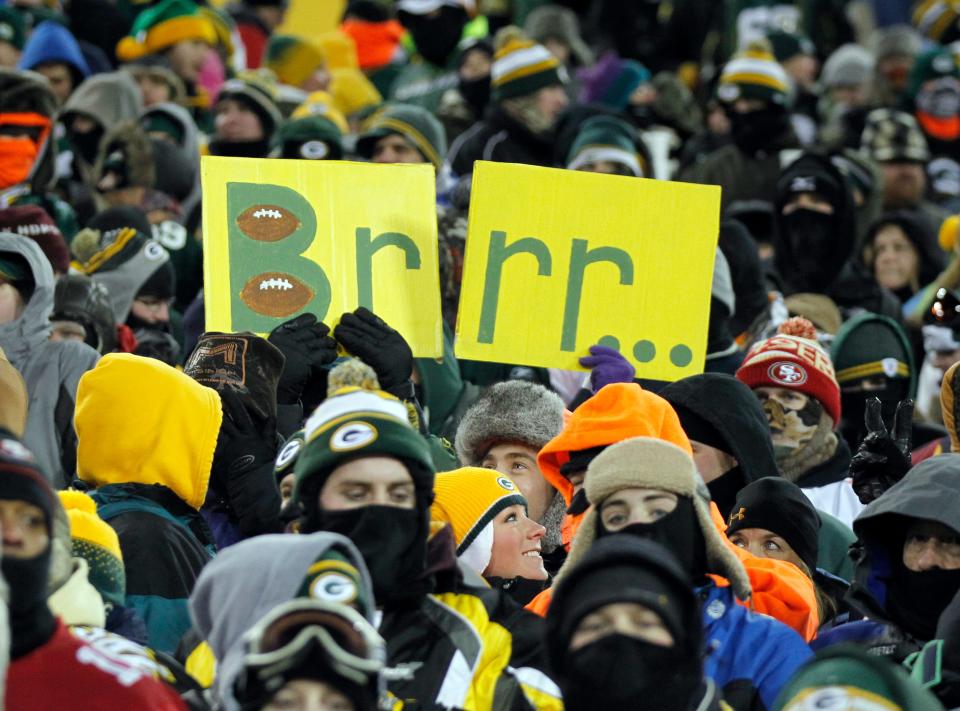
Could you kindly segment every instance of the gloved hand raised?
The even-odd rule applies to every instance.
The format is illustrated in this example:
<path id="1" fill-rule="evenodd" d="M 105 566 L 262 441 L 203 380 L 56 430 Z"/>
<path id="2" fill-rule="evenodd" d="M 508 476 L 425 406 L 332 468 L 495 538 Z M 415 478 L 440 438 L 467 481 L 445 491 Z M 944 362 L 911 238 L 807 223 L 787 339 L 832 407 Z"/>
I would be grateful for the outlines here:
<path id="1" fill-rule="evenodd" d="M 578 362 L 583 366 L 591 369 L 590 379 L 592 391 L 595 393 L 607 384 L 622 382 L 632 382 L 635 374 L 635 368 L 626 358 L 615 349 L 599 345 L 594 345 L 589 348 L 590 356 L 581 357 Z"/>
<path id="2" fill-rule="evenodd" d="M 312 314 L 303 314 L 276 327 L 269 335 L 268 341 L 284 353 L 285 359 L 284 368 L 277 387 L 277 396 L 278 404 L 288 405 L 297 403 L 308 384 L 316 378 L 326 378 L 323 369 L 337 358 L 337 345 L 335 340 L 329 336 L 330 329 Z"/>
<path id="3" fill-rule="evenodd" d="M 413 355 L 410 347 L 402 335 L 366 308 L 361 307 L 350 313 L 344 313 L 334 331 L 335 339 L 352 355 L 369 365 L 375 372 L 382 389 L 404 399 L 412 397 L 412 386 L 410 382 L 413 370 Z"/>
<path id="4" fill-rule="evenodd" d="M 874 397 L 866 401 L 865 418 L 867 433 L 851 460 L 850 469 L 853 479 L 853 487 L 860 501 L 866 506 L 903 478 L 912 465 L 911 451 L 912 447 L 911 427 L 914 404 L 910 399 L 899 401 L 891 428 L 889 432 L 881 416 L 881 401 Z"/>

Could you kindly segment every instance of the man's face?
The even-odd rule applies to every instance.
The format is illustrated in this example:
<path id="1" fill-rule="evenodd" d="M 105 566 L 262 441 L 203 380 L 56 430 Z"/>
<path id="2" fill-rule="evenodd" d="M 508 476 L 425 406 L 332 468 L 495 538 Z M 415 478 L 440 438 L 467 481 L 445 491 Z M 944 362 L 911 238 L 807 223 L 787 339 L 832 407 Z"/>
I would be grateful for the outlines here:
<path id="1" fill-rule="evenodd" d="M 147 323 L 154 324 L 165 324 L 170 322 L 170 308 L 172 300 L 149 296 L 139 296 L 135 298 L 131 307 L 131 313 L 138 318 Z"/>
<path id="2" fill-rule="evenodd" d="M 18 559 L 26 559 L 33 558 L 45 551 L 49 543 L 49 535 L 44 511 L 39 507 L 21 500 L 0 500 L 0 526 L 2 526 L 3 556 Z"/>
<path id="3" fill-rule="evenodd" d="M 319 509 L 326 511 L 341 511 L 376 505 L 412 509 L 416 508 L 415 486 L 411 475 L 404 464 L 393 457 L 373 456 L 353 460 L 337 467 L 323 485 L 318 497 Z"/>
<path id="4" fill-rule="evenodd" d="M 884 191 L 884 208 L 891 209 L 911 207 L 917 204 L 921 199 L 926 188 L 926 178 L 922 164 L 914 162 L 889 162 L 879 164 L 883 175 Z"/>
<path id="5" fill-rule="evenodd" d="M 41 63 L 33 70 L 45 76 L 48 80 L 54 93 L 62 105 L 66 102 L 74 88 L 73 81 L 73 76 L 69 68 L 66 64 L 59 62 Z"/>
<path id="6" fill-rule="evenodd" d="M 417 164 L 426 162 L 422 154 L 404 138 L 398 134 L 390 134 L 377 140 L 374 146 L 371 161 L 375 163 L 386 164 Z"/>
<path id="7" fill-rule="evenodd" d="M 943 371 L 948 370 L 952 365 L 960 360 L 960 349 L 955 350 L 942 350 L 934 351 L 931 355 L 932 364 L 937 368 Z"/>
<path id="8" fill-rule="evenodd" d="M 866 85 L 851 85 L 847 86 L 839 86 L 828 89 L 829 96 L 833 103 L 837 105 L 852 108 L 860 107 L 865 105 L 867 101 L 867 94 Z"/>
<path id="9" fill-rule="evenodd" d="M 492 58 L 485 51 L 478 49 L 469 50 L 461 65 L 459 71 L 459 75 L 462 80 L 467 81 L 479 80 L 490 75 L 492 64 Z"/>
<path id="10" fill-rule="evenodd" d="M 517 486 L 528 502 L 527 516 L 534 521 L 540 521 L 555 496 L 556 492 L 543 476 L 537 464 L 537 450 L 527 446 L 518 444 L 498 444 L 491 448 L 482 460 L 481 467 L 495 470 L 509 477 Z"/>
<path id="11" fill-rule="evenodd" d="M 215 121 L 215 133 L 219 139 L 232 142 L 261 140 L 265 137 L 259 116 L 246 105 L 233 99 L 225 99 L 217 103 Z"/>
<path id="12" fill-rule="evenodd" d="M 208 45 L 201 40 L 192 39 L 178 42 L 167 50 L 166 56 L 173 71 L 185 81 L 192 82 L 196 81 L 206 59 L 207 54 L 210 49 Z"/>
<path id="13" fill-rule="evenodd" d="M 709 483 L 720 477 L 738 464 L 737 460 L 726 452 L 712 446 L 701 443 L 691 439 L 690 441 L 693 451 L 693 458 L 699 474 L 705 483 Z"/>
<path id="14" fill-rule="evenodd" d="M 569 102 L 567 95 L 563 87 L 558 85 L 554 85 L 539 89 L 536 94 L 536 107 L 539 112 L 553 123 L 567 106 Z"/>
<path id="15" fill-rule="evenodd" d="M 893 90 L 899 92 L 906 89 L 910 71 L 914 62 L 914 57 L 910 55 L 898 54 L 894 54 L 880 59 L 877 64 L 877 73 L 884 77 Z"/>
<path id="16" fill-rule="evenodd" d="M 934 569 L 949 570 L 960 570 L 960 533 L 938 522 L 920 519 L 913 519 L 907 529 L 903 550 L 903 564 L 912 572 L 922 572 Z"/>
<path id="17" fill-rule="evenodd" d="M 74 321 L 59 320 L 51 322 L 52 329 L 50 337 L 50 341 L 69 341 L 86 342 L 86 331 L 83 325 Z"/>
<path id="18" fill-rule="evenodd" d="M 800 209 L 806 209 L 825 214 L 830 215 L 834 214 L 834 207 L 825 197 L 817 193 L 810 192 L 794 193 L 787 201 L 782 209 L 782 214 L 786 216 Z"/>
<path id="19" fill-rule="evenodd" d="M 815 56 L 800 54 L 786 60 L 783 64 L 785 71 L 796 81 L 798 85 L 805 89 L 810 90 L 815 84 L 819 68 L 819 62 Z"/>
<path id="20" fill-rule="evenodd" d="M 25 303 L 20 293 L 13 284 L 0 277 L 0 324 L 8 323 L 17 319 L 22 314 Z"/>
<path id="21" fill-rule="evenodd" d="M 146 72 L 139 72 L 135 78 L 142 95 L 144 106 L 148 107 L 156 104 L 170 101 L 172 97 L 172 92 L 170 86 L 161 78 Z"/>
<path id="22" fill-rule="evenodd" d="M 803 393 L 791 389 L 779 387 L 758 387 L 753 390 L 760 401 L 768 420 L 775 451 L 794 450 L 801 447 L 812 439 L 818 427 L 822 407 L 816 402 Z"/>

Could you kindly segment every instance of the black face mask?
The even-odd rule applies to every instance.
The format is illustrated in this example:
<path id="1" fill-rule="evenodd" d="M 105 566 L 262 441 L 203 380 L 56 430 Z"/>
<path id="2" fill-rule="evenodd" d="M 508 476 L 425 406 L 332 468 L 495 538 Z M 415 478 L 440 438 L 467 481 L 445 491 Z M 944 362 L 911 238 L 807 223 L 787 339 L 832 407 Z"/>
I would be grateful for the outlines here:
<path id="1" fill-rule="evenodd" d="M 96 160 L 100 142 L 103 135 L 103 130 L 97 127 L 86 133 L 68 132 L 68 140 L 73 150 L 77 154 L 88 164 L 93 165 Z"/>
<path id="2" fill-rule="evenodd" d="M 489 102 L 491 91 L 490 76 L 485 76 L 478 79 L 466 80 L 461 78 L 459 81 L 459 91 L 478 117 L 482 117 L 484 110 Z"/>
<path id="3" fill-rule="evenodd" d="M 940 616 L 960 589 L 960 570 L 943 570 L 937 568 L 921 572 L 915 572 L 908 569 L 899 562 L 888 584 L 886 607 L 893 620 L 906 632 L 924 643 L 935 638 L 937 624 Z"/>
<path id="4" fill-rule="evenodd" d="M 678 500 L 676 509 L 654 523 L 635 523 L 613 533 L 605 529 L 601 521 L 598 537 L 609 535 L 633 535 L 654 541 L 670 549 L 675 555 L 678 561 L 689 574 L 692 584 L 698 581 L 707 573 L 706 554 L 706 544 L 691 499 L 682 495 Z"/>
<path id="5" fill-rule="evenodd" d="M 676 711 L 690 708 L 700 695 L 702 680 L 698 656 L 695 652 L 684 659 L 684 653 L 675 647 L 663 647 L 629 636 L 615 633 L 606 636 L 571 653 L 567 663 L 568 671 L 563 691 L 565 709 L 572 711 L 603 708 L 614 709 L 638 708 L 642 699 L 642 707 L 648 711 Z"/>
<path id="6" fill-rule="evenodd" d="M 577 516 L 582 514 L 589 508 L 590 503 L 587 497 L 585 489 L 581 488 L 572 498 L 566 513 L 572 516 Z"/>
<path id="7" fill-rule="evenodd" d="M 307 533 L 322 530 L 341 534 L 350 539 L 364 558 L 373 583 L 375 599 L 378 606 L 389 606 L 411 598 L 419 598 L 429 586 L 421 581 L 426 565 L 427 534 L 423 515 L 419 509 L 405 509 L 392 506 L 372 505 L 343 511 L 316 511 L 308 520 L 302 530 Z"/>
<path id="8" fill-rule="evenodd" d="M 267 156 L 270 151 L 270 141 L 264 137 L 264 139 L 252 141 L 228 141 L 217 139 L 211 140 L 209 144 L 210 154 L 218 156 L 256 158 L 263 158 Z"/>
<path id="9" fill-rule="evenodd" d="M 30 652 L 47 642 L 52 635 L 55 627 L 55 619 L 46 602 L 49 570 L 52 546 L 48 545 L 44 552 L 32 558 L 22 559 L 5 556 L 0 564 L 0 568 L 9 586 L 9 602 L 11 637 L 11 658 L 16 659 Z"/>
<path id="10" fill-rule="evenodd" d="M 730 110 L 727 114 L 731 123 L 731 139 L 736 146 L 745 153 L 752 156 L 762 151 L 770 152 L 777 149 L 776 143 L 789 127 L 789 115 L 780 107 L 770 107 L 745 113 Z"/>
<path id="11" fill-rule="evenodd" d="M 835 216 L 806 208 L 798 208 L 781 218 L 782 229 L 786 232 L 783 236 L 789 247 L 790 259 L 799 278 L 799 283 L 793 285 L 808 287 L 813 291 L 820 291 L 831 284 L 835 271 L 825 267 L 833 266 L 836 235 Z"/>
<path id="12" fill-rule="evenodd" d="M 738 465 L 707 484 L 712 499 L 717 505 L 722 515 L 726 521 L 735 504 L 737 495 L 746 484 L 743 473 L 739 465 Z"/>
<path id="13" fill-rule="evenodd" d="M 461 39 L 468 15 L 460 8 L 442 6 L 438 16 L 429 18 L 422 16 L 408 14 L 404 18 L 404 23 L 414 40 L 418 53 L 429 62 L 438 66 L 446 66 Z"/>

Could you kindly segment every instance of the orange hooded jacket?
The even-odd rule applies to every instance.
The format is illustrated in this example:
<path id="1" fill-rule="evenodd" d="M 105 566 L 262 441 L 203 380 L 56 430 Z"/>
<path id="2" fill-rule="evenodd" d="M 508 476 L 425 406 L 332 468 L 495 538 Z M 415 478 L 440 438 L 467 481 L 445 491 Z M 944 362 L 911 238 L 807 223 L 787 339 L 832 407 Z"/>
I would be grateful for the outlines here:
<path id="1" fill-rule="evenodd" d="M 692 455 L 692 449 L 675 412 L 667 401 L 655 394 L 644 390 L 637 383 L 614 383 L 604 387 L 574 411 L 559 434 L 542 448 L 538 455 L 538 465 L 543 476 L 563 497 L 569 508 L 574 495 L 573 486 L 559 468 L 570 459 L 570 452 L 608 445 L 630 438 L 641 436 L 660 438 L 677 445 Z M 567 514 L 562 525 L 562 541 L 567 551 L 584 514 L 574 516 Z"/>

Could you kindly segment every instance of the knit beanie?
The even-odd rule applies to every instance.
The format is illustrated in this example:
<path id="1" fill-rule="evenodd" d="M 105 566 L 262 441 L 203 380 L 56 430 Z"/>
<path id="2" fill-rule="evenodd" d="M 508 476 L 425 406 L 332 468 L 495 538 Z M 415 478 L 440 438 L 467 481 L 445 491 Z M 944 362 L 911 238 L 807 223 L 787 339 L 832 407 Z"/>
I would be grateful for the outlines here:
<path id="1" fill-rule="evenodd" d="M 313 412 L 304 425 L 304 442 L 293 471 L 297 477 L 292 500 L 301 502 L 308 511 L 316 505 L 315 497 L 333 470 L 347 461 L 368 456 L 389 456 L 401 460 L 409 470 L 419 496 L 429 502 L 432 496 L 434 473 L 429 447 L 425 439 L 411 426 L 406 406 L 391 395 L 378 390 L 369 390 L 355 386 L 343 388 L 333 393 Z M 312 495 L 305 496 L 305 489 Z"/>
<path id="2" fill-rule="evenodd" d="M 8 232 L 29 238 L 36 242 L 50 263 L 54 271 L 60 274 L 66 274 L 70 264 L 70 253 L 63 235 L 56 223 L 40 205 L 22 205 L 0 209 L 0 232 Z"/>
<path id="3" fill-rule="evenodd" d="M 82 325 L 86 334 L 85 342 L 103 355 L 117 349 L 117 325 L 110 299 L 105 287 L 86 275 L 70 273 L 63 275 L 57 279 L 54 291 L 53 311 L 50 316 L 50 321 L 69 321 Z"/>
<path id="4" fill-rule="evenodd" d="M 126 593 L 124 564 L 118 536 L 114 529 L 99 517 L 95 501 L 85 493 L 73 490 L 58 491 L 59 498 L 69 520 L 73 556 L 84 558 L 88 564 L 88 577 L 91 583 L 105 600 L 118 606 L 123 606 Z"/>
<path id="5" fill-rule="evenodd" d="M 358 69 L 346 67 L 330 69 L 331 79 L 328 90 L 332 98 L 333 106 L 343 115 L 348 117 L 379 105 L 384 101 L 380 92 L 372 82 Z"/>
<path id="6" fill-rule="evenodd" d="M 0 500 L 10 500 L 23 501 L 41 509 L 45 516 L 45 524 L 48 534 L 52 533 L 55 514 L 55 510 L 58 506 L 55 493 L 45 474 L 41 471 L 32 452 L 17 438 L 8 431 L 0 430 Z"/>
<path id="7" fill-rule="evenodd" d="M 579 65 L 588 66 L 594 63 L 594 56 L 592 51 L 581 37 L 579 23 L 576 15 L 573 10 L 553 4 L 546 4 L 535 8 L 527 15 L 524 25 L 524 31 L 534 41 L 542 44 L 551 39 L 558 40 L 566 44 L 570 49 L 572 56 Z"/>
<path id="8" fill-rule="evenodd" d="M 249 332 L 231 333 L 207 332 L 202 335 L 185 363 L 183 372 L 198 382 L 219 391 L 229 387 L 238 392 L 243 402 L 262 420 L 277 417 L 277 386 L 284 367 L 285 357 L 279 349 L 267 340 Z"/>
<path id="9" fill-rule="evenodd" d="M 490 564 L 494 541 L 493 521 L 500 512 L 511 506 L 517 505 L 528 506 L 525 498 L 511 479 L 495 470 L 474 467 L 465 467 L 454 471 L 437 473 L 434 484 L 435 497 L 431 509 L 431 521 L 451 524 L 454 533 L 458 558 L 481 576 Z"/>
<path id="10" fill-rule="evenodd" d="M 495 38 L 495 53 L 491 71 L 492 98 L 496 101 L 530 95 L 543 88 L 566 83 L 566 72 L 557 59 L 544 47 L 527 38 L 519 28 L 508 26 L 499 31 Z"/>
<path id="11" fill-rule="evenodd" d="M 18 437 L 22 437 L 26 426 L 28 396 L 24 381 L 20 373 L 9 361 L 0 347 L 0 432 L 7 431 Z"/>
<path id="12" fill-rule="evenodd" d="M 676 644 L 683 645 L 694 654 L 699 654 L 703 628 L 698 601 L 685 573 L 671 552 L 658 543 L 635 536 L 610 536 L 596 540 L 577 565 L 565 574 L 563 581 L 554 584 L 550 607 L 546 617 L 546 650 L 553 670 L 560 672 L 564 669 L 563 659 L 567 656 L 570 642 L 581 620 L 591 613 L 609 604 L 622 603 L 637 603 L 656 613 L 670 632 Z"/>
<path id="13" fill-rule="evenodd" d="M 567 169 L 576 170 L 589 163 L 600 161 L 610 161 L 626 166 L 637 177 L 644 177 L 644 171 L 634 138 L 635 130 L 624 121 L 611 116 L 597 116 L 585 121 L 581 126 L 567 156 Z"/>
<path id="14" fill-rule="evenodd" d="M 738 531 L 745 529 L 761 529 L 770 531 L 784 539 L 806 566 L 812 576 L 816 568 L 818 553 L 818 540 L 821 523 L 818 513 L 801 489 L 795 484 L 781 477 L 771 476 L 754 481 L 740 490 L 730 516 L 726 534 L 728 538 Z"/>
<path id="15" fill-rule="evenodd" d="M 5 5 L 0 8 L 0 41 L 7 42 L 18 50 L 23 50 L 26 40 L 26 30 L 23 16 L 18 9 Z"/>
<path id="16" fill-rule="evenodd" d="M 592 461 L 587 470 L 584 486 L 587 498 L 591 504 L 576 534 L 566 561 L 556 577 L 554 584 L 558 585 L 578 564 L 596 540 L 600 521 L 598 510 L 606 499 L 618 491 L 629 488 L 647 488 L 665 491 L 691 499 L 697 520 L 706 545 L 708 572 L 728 579 L 738 599 L 745 600 L 750 597 L 751 589 L 747 573 L 723 536 L 713 524 L 708 503 L 698 493 L 698 482 L 702 482 L 689 452 L 667 441 L 650 437 L 634 437 L 609 446 Z"/>
<path id="17" fill-rule="evenodd" d="M 630 97 L 638 87 L 651 80 L 651 73 L 645 66 L 634 60 L 621 58 L 613 51 L 608 51 L 595 63 L 577 70 L 576 76 L 582 87 L 579 99 L 583 104 L 599 103 L 623 111 L 628 107 Z"/>
<path id="18" fill-rule="evenodd" d="M 764 39 L 750 43 L 745 50 L 735 55 L 724 67 L 720 76 L 717 92 L 717 96 L 722 102 L 730 104 L 741 98 L 761 100 L 777 106 L 786 107 L 790 104 L 790 80 L 782 66 L 774 58 L 770 45 Z"/>
<path id="19" fill-rule="evenodd" d="M 493 446 L 504 443 L 525 445 L 538 451 L 548 442 L 559 434 L 564 424 L 564 405 L 562 400 L 552 391 L 539 384 L 517 380 L 509 380 L 492 385 L 486 389 L 464 414 L 457 429 L 455 443 L 458 458 L 466 466 L 477 467 Z"/>
<path id="20" fill-rule="evenodd" d="M 841 387 L 870 377 L 883 375 L 889 378 L 909 381 L 909 392 L 914 393 L 916 385 L 916 373 L 913 364 L 912 350 L 906 335 L 898 324 L 888 317 L 867 312 L 856 316 L 844 323 L 831 345 L 831 358 L 834 365 L 837 381 Z"/>
<path id="21" fill-rule="evenodd" d="M 217 38 L 214 27 L 206 17 L 200 13 L 197 4 L 191 0 L 161 0 L 163 1 L 141 12 L 134 22 L 129 35 L 118 42 L 116 50 L 117 58 L 122 62 L 131 61 L 148 54 L 156 53 L 182 41 L 193 40 L 201 40 L 212 46 L 216 44 Z"/>
<path id="22" fill-rule="evenodd" d="M 918 55 L 912 67 L 908 79 L 907 96 L 911 101 L 915 98 L 921 87 L 926 82 L 947 77 L 960 78 L 960 69 L 953 54 L 950 49 L 943 47 L 934 47 Z"/>
<path id="23" fill-rule="evenodd" d="M 922 0 L 915 5 L 912 17 L 912 23 L 923 36 L 937 43 L 946 44 L 956 39 L 958 30 L 957 26 L 960 15 L 960 6 L 953 0 Z"/>
<path id="24" fill-rule="evenodd" d="M 266 48 L 263 66 L 273 71 L 279 81 L 283 84 L 298 87 L 317 71 L 325 66 L 325 59 L 321 48 L 314 42 L 308 39 L 291 35 L 278 34 L 271 36 Z"/>
<path id="25" fill-rule="evenodd" d="M 815 341 L 792 335 L 777 335 L 756 343 L 747 354 L 742 364 L 734 375 L 752 389 L 760 387 L 778 387 L 798 391 L 819 401 L 835 424 L 839 423 L 841 413 L 840 390 L 830 356 Z"/>
<path id="26" fill-rule="evenodd" d="M 337 106 L 333 97 L 330 93 L 323 91 L 317 91 L 309 94 L 306 98 L 290 115 L 288 123 L 294 121 L 307 118 L 321 117 L 334 124 L 340 134 L 346 134 L 351 131 L 345 115 Z"/>
<path id="27" fill-rule="evenodd" d="M 445 130 L 437 118 L 430 112 L 420 107 L 406 104 L 388 104 L 381 110 L 373 114 L 367 121 L 364 129 L 358 138 L 355 152 L 368 160 L 372 158 L 376 143 L 379 139 L 389 135 L 399 135 L 412 144 L 420 152 L 422 156 L 439 170 L 447 150 Z"/>
<path id="28" fill-rule="evenodd" d="M 322 115 L 316 115 L 287 120 L 275 134 L 273 140 L 273 157 L 292 159 L 323 160 L 338 160 L 343 157 L 342 132 L 333 121 Z"/>
<path id="29" fill-rule="evenodd" d="M 857 645 L 843 644 L 822 649 L 798 671 L 790 679 L 781 690 L 770 711 L 805 711 L 809 709 L 865 709 L 891 711 L 938 711 L 944 707 L 931 692 L 909 677 L 906 671 L 888 659 L 871 653 Z"/>
<path id="30" fill-rule="evenodd" d="M 876 29 L 872 34 L 870 45 L 877 62 L 889 57 L 900 55 L 914 58 L 920 51 L 922 47 L 922 39 L 917 30 L 907 24 L 899 24 Z"/>
<path id="31" fill-rule="evenodd" d="M 930 157 L 927 141 L 915 117 L 909 113 L 887 108 L 872 110 L 867 116 L 861 138 L 861 149 L 878 163 L 893 162 L 928 162 Z"/>
<path id="32" fill-rule="evenodd" d="M 852 43 L 843 45 L 834 51 L 826 61 L 823 66 L 820 77 L 821 84 L 826 88 L 858 86 L 867 84 L 872 78 L 874 70 L 874 57 L 868 50 L 858 45 Z"/>
<path id="33" fill-rule="evenodd" d="M 806 36 L 780 30 L 775 30 L 765 35 L 771 46 L 773 55 L 778 62 L 783 63 L 798 55 L 811 56 L 816 56 L 816 49 L 812 41 Z"/>
<path id="34" fill-rule="evenodd" d="M 125 323 L 134 299 L 153 276 L 162 269 L 169 297 L 172 296 L 174 277 L 169 254 L 162 246 L 131 226 L 102 230 L 90 226 L 76 235 L 71 246 L 76 259 L 75 267 L 82 273 L 92 278 L 106 288 L 112 304 L 117 323 Z M 111 215 L 95 218 L 90 224 L 109 224 Z"/>
<path id="35" fill-rule="evenodd" d="M 224 83 L 218 96 L 218 103 L 231 98 L 246 106 L 259 117 L 264 134 L 268 139 L 272 136 L 282 122 L 283 118 L 276 104 L 277 96 L 275 84 L 268 74 L 253 72 L 244 72 L 239 76 Z"/>

